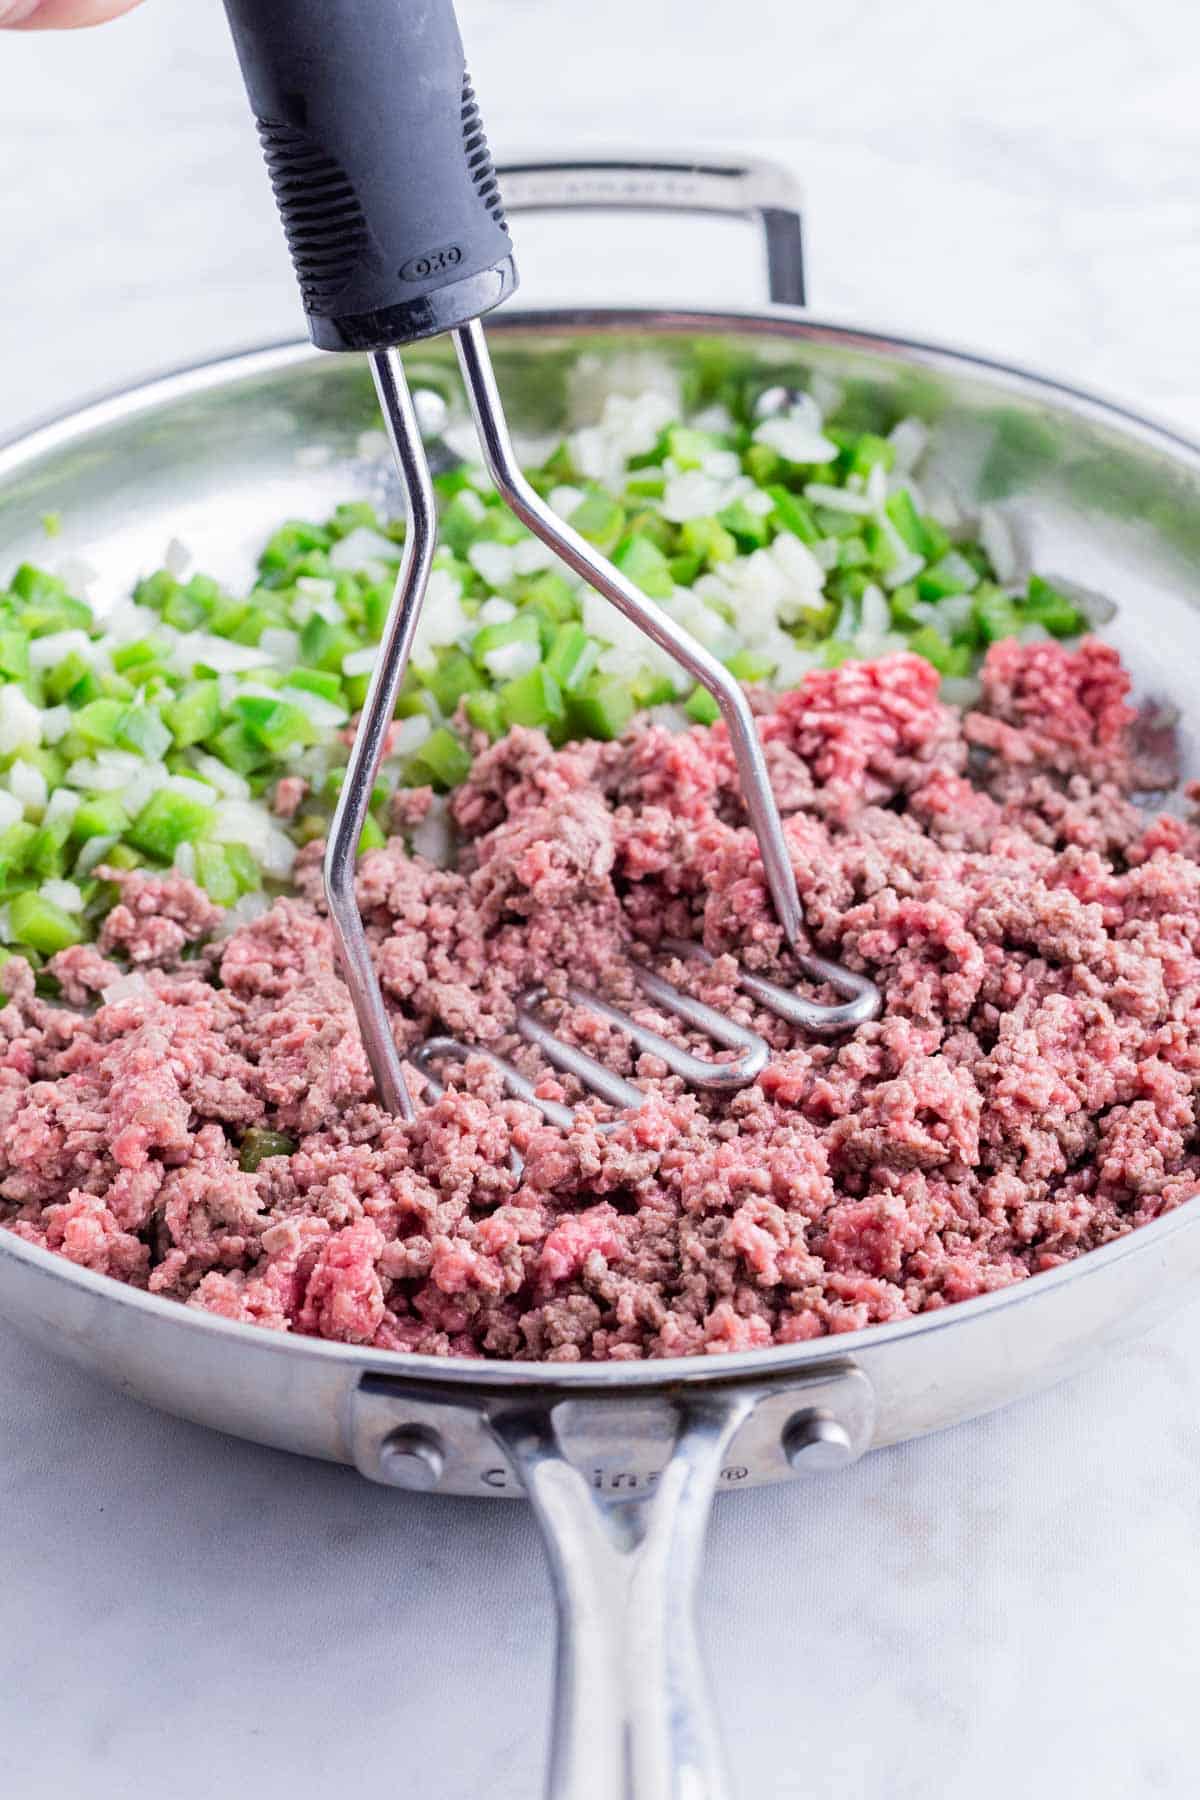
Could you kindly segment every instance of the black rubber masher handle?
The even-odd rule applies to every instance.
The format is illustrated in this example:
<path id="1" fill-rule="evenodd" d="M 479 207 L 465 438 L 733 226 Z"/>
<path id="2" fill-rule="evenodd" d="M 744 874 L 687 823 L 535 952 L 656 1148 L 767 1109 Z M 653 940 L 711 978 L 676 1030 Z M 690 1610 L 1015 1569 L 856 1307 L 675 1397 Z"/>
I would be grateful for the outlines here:
<path id="1" fill-rule="evenodd" d="M 493 165 L 468 76 L 452 0 L 224 0 L 315 344 L 330 350 L 378 350 L 448 330 L 480 316 L 513 292 L 517 276 Z"/>

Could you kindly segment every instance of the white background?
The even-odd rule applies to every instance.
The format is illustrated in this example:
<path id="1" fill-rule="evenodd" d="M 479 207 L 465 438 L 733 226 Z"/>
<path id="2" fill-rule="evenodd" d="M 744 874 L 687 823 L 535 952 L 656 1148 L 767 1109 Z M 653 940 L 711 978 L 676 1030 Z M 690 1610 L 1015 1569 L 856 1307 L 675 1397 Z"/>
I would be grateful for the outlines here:
<path id="1" fill-rule="evenodd" d="M 63 1365 L 45 1363 L 0 1326 L 0 1790 L 24 1800 L 207 1800 L 207 1796 L 394 1792 L 444 1800 L 524 1800 L 538 1789 L 550 1668 L 548 1596 L 533 1527 L 523 1506 L 411 1499 L 151 1415 Z M 1048 366 L 1200 430 L 1200 108 L 1200 23 L 1191 0 L 844 0 L 823 7 L 776 0 L 461 0 L 463 31 L 496 152 L 575 146 L 733 147 L 786 157 L 807 181 L 814 304 Z M 1091 1374 L 1005 1415 L 873 1459 L 841 1478 L 721 1502 L 707 1564 L 702 1616 L 742 1795 L 900 1800 L 1194 1795 L 1200 1760 L 1200 1315 L 1195 1308 Z M 143 12 L 93 35 L 0 37 L 0 437 L 25 420 L 149 370 L 299 329 L 291 282 L 216 0 L 149 0 Z M 534 223 L 520 232 L 528 296 L 750 300 L 762 279 L 751 243 L 735 229 Z M 616 278 L 616 244 L 633 246 L 639 271 Z"/>

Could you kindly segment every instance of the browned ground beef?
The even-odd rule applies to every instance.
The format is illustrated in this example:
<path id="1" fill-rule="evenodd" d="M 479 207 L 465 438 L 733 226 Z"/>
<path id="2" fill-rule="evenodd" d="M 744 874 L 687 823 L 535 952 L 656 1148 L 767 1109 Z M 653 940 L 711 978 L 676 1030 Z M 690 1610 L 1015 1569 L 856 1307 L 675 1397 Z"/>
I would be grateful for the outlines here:
<path id="1" fill-rule="evenodd" d="M 66 1006 L 39 999 L 26 964 L 9 962 L 0 1032 L 0 1216 L 12 1232 L 96 1270 L 238 1320 L 401 1350 L 559 1359 L 659 1356 L 793 1341 L 904 1317 L 1026 1278 L 1128 1231 L 1193 1196 L 1199 1187 L 1195 1098 L 1200 1079 L 1200 834 L 1188 823 L 1138 812 L 1127 679 L 1113 651 L 1091 641 L 1080 647 L 997 645 L 988 656 L 981 707 L 964 717 L 939 703 L 933 670 L 909 655 L 812 675 L 794 694 L 755 697 L 814 943 L 881 982 L 884 1018 L 831 1047 L 806 1042 L 736 992 L 732 958 L 792 982 L 721 726 L 676 735 L 644 723 L 619 744 L 552 748 L 528 730 L 483 751 L 453 806 L 463 848 L 453 873 L 408 855 L 401 837 L 362 858 L 359 892 L 401 1043 L 446 1028 L 503 1050 L 557 1098 L 580 1098 L 511 1033 L 515 997 L 534 980 L 563 995 L 566 976 L 615 998 L 674 1038 L 678 1025 L 633 999 L 624 956 L 670 935 L 702 939 L 718 959 L 709 969 L 666 961 L 670 977 L 755 1026 L 774 1047 L 769 1069 L 731 1102 L 700 1102 L 586 1008 L 556 1006 L 560 1029 L 645 1086 L 647 1102 L 604 1135 L 605 1108 L 584 1106 L 567 1134 L 504 1095 L 478 1058 L 453 1077 L 462 1084 L 405 1126 L 379 1111 L 321 909 L 318 846 L 304 853 L 296 896 L 222 940 L 218 912 L 184 880 L 129 874 L 99 943 L 53 959 Z M 247 1128 L 266 1125 L 296 1139 L 296 1152 L 241 1173 L 237 1147 Z"/>

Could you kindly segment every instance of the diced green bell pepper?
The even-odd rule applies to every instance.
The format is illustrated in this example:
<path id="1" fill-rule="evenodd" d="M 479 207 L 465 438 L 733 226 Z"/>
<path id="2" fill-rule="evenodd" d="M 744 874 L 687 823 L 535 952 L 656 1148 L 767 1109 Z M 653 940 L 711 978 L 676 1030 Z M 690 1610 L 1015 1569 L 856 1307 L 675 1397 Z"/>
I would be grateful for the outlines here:
<path id="1" fill-rule="evenodd" d="M 560 627 L 545 660 L 546 669 L 564 692 L 569 692 L 581 685 L 591 673 L 599 659 L 600 647 L 579 622 L 570 622 Z"/>
<path id="2" fill-rule="evenodd" d="M 414 786 L 430 784 L 441 789 L 451 789 L 464 780 L 471 767 L 471 755 L 465 745 L 447 727 L 437 727 L 410 760 L 407 773 Z"/>
<path id="3" fill-rule="evenodd" d="M 296 1141 L 282 1133 L 263 1128 L 251 1128 L 244 1133 L 239 1152 L 239 1166 L 242 1172 L 254 1173 L 264 1160 L 274 1157 L 287 1157 L 292 1155 L 297 1147 Z"/>
<path id="4" fill-rule="evenodd" d="M 47 900 L 34 889 L 14 895 L 9 905 L 10 926 L 13 940 L 19 944 L 27 945 L 46 957 L 84 940 L 85 931 L 82 919 Z"/>
<path id="5" fill-rule="evenodd" d="M 630 722 L 635 709 L 635 703 L 627 687 L 615 678 L 593 675 L 567 697 L 567 724 L 572 735 L 610 740 L 620 737 Z"/>
<path id="6" fill-rule="evenodd" d="M 609 552 L 618 542 L 624 529 L 625 517 L 623 508 L 610 496 L 600 493 L 587 494 L 574 509 L 568 521 L 573 529 L 598 548 Z"/>
<path id="7" fill-rule="evenodd" d="M 119 727 L 128 709 L 119 699 L 99 698 L 90 702 L 75 713 L 71 723 L 71 731 L 88 745 L 111 747 L 116 745 Z"/>
<path id="8" fill-rule="evenodd" d="M 685 710 L 690 718 L 703 725 L 712 725 L 720 718 L 720 709 L 716 700 L 704 687 L 696 686 L 685 703 Z"/>
<path id="9" fill-rule="evenodd" d="M 507 726 L 519 725 L 547 729 L 561 721 L 565 713 L 562 688 L 543 662 L 505 684 L 497 691 L 501 714 Z"/>
<path id="10" fill-rule="evenodd" d="M 659 547 L 647 535 L 631 534 L 625 537 L 613 553 L 613 563 L 634 585 L 650 598 L 667 598 L 674 592 L 674 583 L 668 561 Z"/>
<path id="11" fill-rule="evenodd" d="M 171 862 L 177 848 L 183 842 L 195 842 L 207 832 L 213 821 L 213 809 L 202 802 L 167 787 L 154 793 L 128 829 L 128 841 L 137 849 L 164 862 Z"/>
<path id="12" fill-rule="evenodd" d="M 201 842 L 195 845 L 196 879 L 216 905 L 231 906 L 239 896 L 241 889 L 229 862 L 225 847 L 220 844 Z"/>
<path id="13" fill-rule="evenodd" d="M 170 746 L 173 736 L 156 708 L 149 705 L 128 707 L 117 723 L 116 740 L 121 747 L 138 753 L 152 761 L 160 761 Z"/>
<path id="14" fill-rule="evenodd" d="M 182 748 L 208 739 L 219 727 L 221 713 L 218 682 L 211 680 L 194 682 L 182 690 L 174 701 L 168 704 L 164 710 L 165 722 L 176 744 Z"/>
<path id="15" fill-rule="evenodd" d="M 316 734 L 306 712 L 296 703 L 271 698 L 265 695 L 253 694 L 235 696 L 230 710 L 252 739 L 274 754 L 313 742 Z"/>
<path id="16" fill-rule="evenodd" d="M 1063 637 L 1074 635 L 1082 630 L 1086 622 L 1083 615 L 1069 597 L 1039 576 L 1033 574 L 1029 579 L 1026 598 L 1016 604 L 1027 622 L 1039 623 L 1054 636 Z"/>
<path id="17" fill-rule="evenodd" d="M 486 731 L 493 740 L 503 735 L 505 728 L 498 698 L 492 690 L 482 690 L 466 696 L 465 707 L 467 718 L 474 727 Z"/>
<path id="18" fill-rule="evenodd" d="M 70 835 L 79 843 L 96 836 L 120 836 L 129 826 L 128 815 L 119 800 L 112 793 L 99 793 L 83 799 L 70 820 Z"/>

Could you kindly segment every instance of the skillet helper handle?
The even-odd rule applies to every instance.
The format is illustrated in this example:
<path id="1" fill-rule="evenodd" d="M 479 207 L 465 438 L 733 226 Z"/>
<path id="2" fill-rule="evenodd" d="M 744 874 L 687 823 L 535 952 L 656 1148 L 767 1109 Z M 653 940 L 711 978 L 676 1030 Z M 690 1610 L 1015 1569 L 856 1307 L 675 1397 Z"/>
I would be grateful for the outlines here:
<path id="1" fill-rule="evenodd" d="M 323 349 L 379 351 L 461 326 L 493 308 L 516 287 L 517 276 L 494 168 L 468 76 L 452 0 L 224 0 L 314 342 Z"/>
<path id="2" fill-rule="evenodd" d="M 710 1508 L 727 1446 L 754 1404 L 745 1392 L 663 1404 L 658 1467 L 634 1476 L 620 1467 L 628 1455 L 628 1416 L 620 1402 L 587 1400 L 494 1415 L 489 1423 L 534 1507 L 545 1540 L 559 1615 L 554 1718 L 545 1800 L 730 1800 L 717 1723 L 695 1632 L 694 1595 Z"/>
<path id="3" fill-rule="evenodd" d="M 740 217 L 758 226 L 765 250 L 769 299 L 775 304 L 803 307 L 806 303 L 801 186 L 790 169 L 773 160 L 704 154 L 695 157 L 651 155 L 637 152 L 559 156 L 502 164 L 499 171 L 509 212 L 604 210 Z"/>

